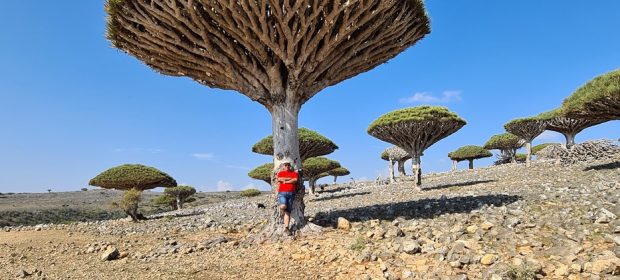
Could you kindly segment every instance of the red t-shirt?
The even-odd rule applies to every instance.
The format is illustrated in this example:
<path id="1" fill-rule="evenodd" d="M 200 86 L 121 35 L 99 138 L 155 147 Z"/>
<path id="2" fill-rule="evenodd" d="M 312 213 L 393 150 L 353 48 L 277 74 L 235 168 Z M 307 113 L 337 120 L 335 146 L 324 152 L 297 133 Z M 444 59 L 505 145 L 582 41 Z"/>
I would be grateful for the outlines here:
<path id="1" fill-rule="evenodd" d="M 292 170 L 290 171 L 286 170 L 282 170 L 284 171 L 280 171 L 277 175 L 277 178 L 288 178 L 292 179 L 293 178 L 298 179 L 298 173 Z M 278 190 L 278 192 L 294 192 L 295 190 L 295 185 L 298 183 L 280 183 Z"/>

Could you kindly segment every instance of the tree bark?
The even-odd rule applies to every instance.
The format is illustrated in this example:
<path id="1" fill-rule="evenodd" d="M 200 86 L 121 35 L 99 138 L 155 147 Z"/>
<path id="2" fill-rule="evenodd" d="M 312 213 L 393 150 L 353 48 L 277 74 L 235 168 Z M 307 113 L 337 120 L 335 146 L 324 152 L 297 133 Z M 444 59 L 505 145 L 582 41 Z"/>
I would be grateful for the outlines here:
<path id="1" fill-rule="evenodd" d="M 182 209 L 183 205 L 182 199 L 181 199 L 180 195 L 177 195 L 176 198 L 177 210 L 178 210 Z"/>
<path id="2" fill-rule="evenodd" d="M 527 155 L 526 156 L 526 167 L 530 167 L 531 165 L 531 147 L 532 149 L 531 141 L 528 141 L 525 146 L 526 146 Z"/>
<path id="3" fill-rule="evenodd" d="M 315 191 L 316 183 L 317 179 L 316 178 L 312 178 L 307 182 L 309 182 L 309 186 L 310 192 L 313 196 L 316 195 L 316 189 Z"/>
<path id="4" fill-rule="evenodd" d="M 403 178 L 406 176 L 404 163 L 406 162 L 403 160 L 399 160 L 398 162 L 397 160 L 399 176 Z"/>
<path id="5" fill-rule="evenodd" d="M 304 199 L 305 190 L 303 182 L 303 173 L 302 162 L 300 159 L 298 137 L 298 116 L 300 105 L 296 103 L 287 100 L 281 104 L 274 104 L 268 108 L 272 116 L 272 129 L 274 153 L 273 157 L 274 165 L 274 171 L 272 177 L 273 198 L 272 203 L 275 204 L 274 211 L 268 225 L 263 232 L 264 236 L 275 239 L 285 235 L 283 217 L 277 204 L 277 191 L 279 184 L 277 183 L 276 176 L 283 162 L 290 162 L 299 173 L 294 201 L 290 210 L 290 220 L 289 227 L 290 231 L 294 233 L 303 228 L 306 224 L 304 213 L 305 208 Z"/>
<path id="6" fill-rule="evenodd" d="M 421 163 L 420 156 L 415 154 L 412 154 L 412 165 L 414 181 L 417 187 L 421 185 Z"/>
<path id="7" fill-rule="evenodd" d="M 395 182 L 394 173 L 394 161 L 391 159 L 389 159 L 388 165 L 389 173 L 388 175 L 390 183 L 394 183 Z"/>
<path id="8" fill-rule="evenodd" d="M 565 133 L 561 133 L 565 136 L 566 140 L 566 147 L 569 148 L 575 145 L 575 139 L 576 133 L 572 133 L 566 132 Z"/>
<path id="9" fill-rule="evenodd" d="M 469 159 L 468 162 L 469 160 L 469 169 L 474 169 L 473 159 Z"/>
<path id="10" fill-rule="evenodd" d="M 458 162 L 456 160 L 452 160 L 452 166 L 451 171 L 456 171 L 457 169 Z"/>

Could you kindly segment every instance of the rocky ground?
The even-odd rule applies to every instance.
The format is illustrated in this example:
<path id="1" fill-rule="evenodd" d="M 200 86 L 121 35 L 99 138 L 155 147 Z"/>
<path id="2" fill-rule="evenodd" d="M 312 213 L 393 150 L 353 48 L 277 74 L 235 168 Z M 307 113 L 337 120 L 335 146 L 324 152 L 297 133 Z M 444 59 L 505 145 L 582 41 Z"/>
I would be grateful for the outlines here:
<path id="1" fill-rule="evenodd" d="M 306 211 L 311 221 L 325 228 L 323 233 L 277 243 L 255 244 L 249 238 L 261 229 L 272 210 L 258 208 L 256 204 L 268 201 L 270 196 L 229 200 L 222 202 L 159 215 L 148 221 L 138 223 L 116 220 L 60 225 L 42 225 L 31 227 L 4 227 L 0 233 L 0 278 L 65 279 L 395 279 L 620 279 L 620 157 L 568 166 L 555 165 L 551 162 L 536 162 L 529 169 L 520 164 L 427 175 L 423 179 L 423 191 L 415 191 L 409 181 L 379 186 L 370 182 L 330 186 L 317 197 L 306 197 Z"/>

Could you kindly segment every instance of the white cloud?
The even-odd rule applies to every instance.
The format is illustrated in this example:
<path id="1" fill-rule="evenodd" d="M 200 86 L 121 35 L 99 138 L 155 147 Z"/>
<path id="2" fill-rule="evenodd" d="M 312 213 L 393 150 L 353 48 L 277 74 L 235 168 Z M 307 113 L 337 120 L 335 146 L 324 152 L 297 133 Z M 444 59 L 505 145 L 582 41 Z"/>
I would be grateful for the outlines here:
<path id="1" fill-rule="evenodd" d="M 545 131 L 536 138 L 536 140 L 547 141 L 561 141 L 563 138 L 562 134 L 561 134 L 557 132 L 546 130 L 548 131 Z"/>
<path id="2" fill-rule="evenodd" d="M 400 103 L 446 103 L 457 102 L 462 100 L 461 95 L 461 91 L 448 90 L 443 92 L 441 97 L 437 97 L 427 92 L 422 92 L 414 93 L 413 96 L 399 99 Z"/>
<path id="3" fill-rule="evenodd" d="M 231 191 L 234 189 L 231 183 L 221 180 L 220 179 L 217 183 L 217 191 Z"/>
<path id="4" fill-rule="evenodd" d="M 192 156 L 200 160 L 212 160 L 214 157 L 215 156 L 211 153 L 196 153 L 192 154 Z"/>

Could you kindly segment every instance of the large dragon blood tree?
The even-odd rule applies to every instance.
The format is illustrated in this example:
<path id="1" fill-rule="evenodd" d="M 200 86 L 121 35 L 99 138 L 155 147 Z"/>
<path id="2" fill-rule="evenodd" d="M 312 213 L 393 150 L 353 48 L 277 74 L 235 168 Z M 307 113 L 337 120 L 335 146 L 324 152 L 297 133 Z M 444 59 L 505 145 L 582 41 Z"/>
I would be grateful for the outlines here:
<path id="1" fill-rule="evenodd" d="M 469 169 L 473 169 L 474 167 L 473 161 L 482 158 L 490 157 L 493 155 L 487 150 L 482 147 L 473 145 L 467 145 L 469 146 L 464 146 L 454 151 L 449 153 L 448 156 L 453 162 L 452 171 L 455 171 L 457 168 L 456 164 L 461 161 L 465 160 L 469 160 Z"/>
<path id="2" fill-rule="evenodd" d="M 167 188 L 177 186 L 177 182 L 169 175 L 155 168 L 138 164 L 126 164 L 111 168 L 97 175 L 89 181 L 89 185 L 96 186 L 108 189 L 125 190 L 124 196 L 119 205 L 135 222 L 143 217 L 138 212 L 138 205 L 141 193 L 145 190 L 161 187 Z"/>
<path id="3" fill-rule="evenodd" d="M 161 73 L 174 76 L 184 76 L 210 87 L 234 90 L 261 104 L 272 114 L 272 125 L 274 170 L 284 161 L 292 162 L 297 169 L 302 167 L 298 143 L 298 114 L 303 104 L 323 89 L 376 67 L 410 47 L 431 31 L 423 0 L 304 0 L 294 1 L 272 0 L 259 1 L 155 0 L 108 0 L 106 6 L 108 17 L 107 37 L 115 47 L 124 51 Z M 291 229 L 294 233 L 305 226 L 303 198 L 304 189 L 299 182 L 291 215 Z M 284 233 L 277 207 L 263 234 L 276 238 Z"/>
<path id="4" fill-rule="evenodd" d="M 527 117 L 513 120 L 504 125 L 504 128 L 509 132 L 521 138 L 525 141 L 526 151 L 526 165 L 527 167 L 531 166 L 531 154 L 532 156 L 531 148 L 531 144 L 534 138 L 538 136 L 546 130 L 546 122 L 536 117 Z"/>
<path id="5" fill-rule="evenodd" d="M 546 130 L 554 131 L 563 134 L 566 140 L 566 147 L 569 148 L 575 144 L 575 136 L 583 130 L 589 127 L 597 125 L 607 121 L 603 119 L 589 118 L 573 118 L 561 115 L 559 108 L 539 114 L 537 118 L 545 122 Z"/>
<path id="6" fill-rule="evenodd" d="M 505 133 L 501 134 L 493 135 L 485 144 L 482 148 L 489 150 L 500 150 L 500 162 L 502 162 L 504 158 L 509 158 L 511 163 L 517 163 L 516 158 L 517 150 L 525 144 L 524 140 L 515 135 L 511 133 Z"/>
<path id="7" fill-rule="evenodd" d="M 371 123 L 367 131 L 371 135 L 386 142 L 393 144 L 402 148 L 408 152 L 412 159 L 414 181 L 417 186 L 421 185 L 420 157 L 426 149 L 438 141 L 454 133 L 464 126 L 467 123 L 456 114 L 448 110 L 448 108 L 437 106 L 419 106 L 392 111 L 383 115 Z"/>
<path id="8" fill-rule="evenodd" d="M 403 177 L 406 176 L 404 163 L 411 158 L 408 152 L 401 148 L 396 146 L 392 146 L 387 148 L 382 152 L 381 157 L 384 160 L 388 161 L 388 168 L 390 184 L 391 183 L 395 182 L 394 173 L 394 162 L 398 162 L 397 169 L 398 167 L 399 176 Z"/>
<path id="9" fill-rule="evenodd" d="M 564 100 L 560 110 L 560 114 L 573 118 L 581 119 L 620 120 L 620 69 L 616 69 L 593 79 L 578 89 L 571 95 Z"/>

